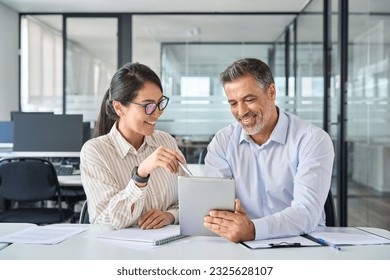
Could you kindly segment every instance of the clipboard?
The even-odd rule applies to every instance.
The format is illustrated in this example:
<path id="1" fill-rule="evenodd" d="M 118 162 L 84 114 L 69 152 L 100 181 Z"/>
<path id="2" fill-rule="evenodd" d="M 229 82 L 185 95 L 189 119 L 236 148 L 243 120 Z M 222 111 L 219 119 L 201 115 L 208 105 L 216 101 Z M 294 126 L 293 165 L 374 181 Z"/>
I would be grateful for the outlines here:
<path id="1" fill-rule="evenodd" d="M 257 240 L 241 242 L 241 244 L 250 249 L 257 249 L 278 248 L 287 248 L 308 247 L 312 247 L 321 246 L 321 244 L 312 240 L 309 239 L 303 236 L 292 236 L 294 237 L 277 238 L 271 239 Z"/>

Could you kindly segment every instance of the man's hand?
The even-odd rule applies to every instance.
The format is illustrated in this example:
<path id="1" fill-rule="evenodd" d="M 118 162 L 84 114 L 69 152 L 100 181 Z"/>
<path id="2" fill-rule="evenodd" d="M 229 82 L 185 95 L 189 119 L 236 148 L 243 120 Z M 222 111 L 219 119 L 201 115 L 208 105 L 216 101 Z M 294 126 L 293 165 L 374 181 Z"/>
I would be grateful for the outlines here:
<path id="1" fill-rule="evenodd" d="M 173 223 L 174 221 L 174 217 L 171 213 L 167 212 L 162 212 L 161 210 L 155 209 L 151 209 L 145 213 L 139 220 L 138 225 L 143 229 L 155 229 L 160 228 Z"/>
<path id="2" fill-rule="evenodd" d="M 253 222 L 249 218 L 246 213 L 244 209 L 241 207 L 239 199 L 235 199 L 235 212 L 228 211 L 216 210 L 212 210 L 209 212 L 209 216 L 205 216 L 204 221 L 204 226 L 213 232 L 233 242 L 237 242 L 253 240 L 255 237 L 255 230 Z"/>

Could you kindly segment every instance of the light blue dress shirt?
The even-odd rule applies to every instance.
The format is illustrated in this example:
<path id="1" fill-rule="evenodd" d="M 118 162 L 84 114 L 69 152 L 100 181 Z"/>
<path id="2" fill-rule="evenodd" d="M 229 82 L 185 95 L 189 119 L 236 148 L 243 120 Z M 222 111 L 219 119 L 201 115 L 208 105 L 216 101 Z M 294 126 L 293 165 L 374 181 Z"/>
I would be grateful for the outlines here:
<path id="1" fill-rule="evenodd" d="M 267 142 L 262 145 L 256 144 L 249 136 L 245 134 L 239 123 L 234 123 L 218 131 L 208 147 L 208 151 L 205 160 L 205 176 L 234 178 L 236 182 L 236 196 L 254 224 L 256 232 L 255 239 L 263 239 L 297 235 L 310 232 L 320 226 L 325 226 L 324 204 L 330 188 L 334 154 L 333 144 L 328 134 L 323 130 L 289 113 L 279 110 L 279 116 L 277 124 Z"/>

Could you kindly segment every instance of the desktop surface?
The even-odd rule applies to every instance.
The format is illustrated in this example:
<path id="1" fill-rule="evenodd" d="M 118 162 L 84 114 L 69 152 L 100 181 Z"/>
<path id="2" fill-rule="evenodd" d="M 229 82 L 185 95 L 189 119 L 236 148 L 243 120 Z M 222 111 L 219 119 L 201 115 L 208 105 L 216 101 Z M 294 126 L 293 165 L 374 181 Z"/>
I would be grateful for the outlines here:
<path id="1" fill-rule="evenodd" d="M 250 249 L 238 243 L 232 243 L 220 237 L 208 237 L 194 236 L 181 239 L 163 245 L 141 250 L 134 249 L 121 243 L 109 241 L 97 238 L 98 234 L 106 232 L 109 228 L 99 225 L 71 224 L 74 227 L 84 227 L 88 230 L 58 244 L 54 245 L 12 244 L 0 251 L 0 259 L 5 260 L 19 259 L 30 260 L 116 260 L 122 259 L 147 260 L 252 260 L 256 259 L 269 260 L 371 260 L 390 260 L 390 246 L 384 245 L 344 246 L 340 252 L 329 247 L 322 246 L 316 247 L 284 248 L 260 249 Z M 365 228 L 386 238 L 390 238 L 390 231 L 372 228 Z M 6 224 L 9 229 L 18 225 Z M 60 224 L 64 226 L 69 226 L 69 224 Z"/>

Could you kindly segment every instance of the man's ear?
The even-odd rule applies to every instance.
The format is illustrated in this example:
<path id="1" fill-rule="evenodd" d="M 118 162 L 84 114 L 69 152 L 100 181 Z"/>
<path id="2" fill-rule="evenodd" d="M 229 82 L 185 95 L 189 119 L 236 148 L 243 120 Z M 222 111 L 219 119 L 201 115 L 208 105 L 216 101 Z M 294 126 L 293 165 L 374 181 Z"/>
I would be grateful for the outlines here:
<path id="1" fill-rule="evenodd" d="M 271 83 L 268 88 L 268 93 L 269 93 L 271 98 L 274 100 L 276 99 L 276 91 L 275 84 L 273 83 Z"/>

